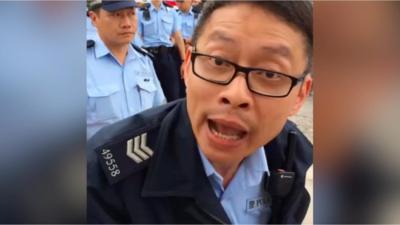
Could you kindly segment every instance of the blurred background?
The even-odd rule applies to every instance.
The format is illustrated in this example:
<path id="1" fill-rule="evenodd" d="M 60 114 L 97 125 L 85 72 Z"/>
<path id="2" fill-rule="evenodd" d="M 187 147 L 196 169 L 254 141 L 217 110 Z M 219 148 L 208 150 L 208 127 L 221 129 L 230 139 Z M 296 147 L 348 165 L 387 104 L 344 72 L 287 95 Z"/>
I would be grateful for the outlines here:
<path id="1" fill-rule="evenodd" d="M 400 2 L 379 1 L 359 2 L 344 1 L 336 2 L 327 2 L 317 1 L 314 5 L 314 92 L 314 223 L 400 223 L 400 144 L 398 136 L 400 132 L 400 25 Z"/>
<path id="2" fill-rule="evenodd" d="M 0 1 L 0 10 L 0 139 L 0 223 L 85 223 L 86 198 L 85 194 L 86 180 L 86 161 L 85 157 L 86 127 L 85 115 L 86 109 L 85 75 L 86 69 L 86 54 L 85 1 L 22 1 L 18 2 L 8 1 Z"/>
<path id="3" fill-rule="evenodd" d="M 400 142 L 398 136 L 400 132 L 400 62 L 400 2 L 335 2 L 315 1 L 314 6 L 314 95 L 310 101 L 313 106 L 313 121 L 309 120 L 304 123 L 311 123 L 311 138 L 315 143 L 313 184 L 313 218 L 304 221 L 318 223 L 400 223 Z M 86 168 L 85 149 L 86 136 L 85 107 L 86 103 L 85 60 L 86 44 L 85 1 L 73 1 L 7 2 L 1 1 L 0 6 L 0 154 L 0 223 L 85 223 L 86 198 L 85 194 L 86 180 Z"/>

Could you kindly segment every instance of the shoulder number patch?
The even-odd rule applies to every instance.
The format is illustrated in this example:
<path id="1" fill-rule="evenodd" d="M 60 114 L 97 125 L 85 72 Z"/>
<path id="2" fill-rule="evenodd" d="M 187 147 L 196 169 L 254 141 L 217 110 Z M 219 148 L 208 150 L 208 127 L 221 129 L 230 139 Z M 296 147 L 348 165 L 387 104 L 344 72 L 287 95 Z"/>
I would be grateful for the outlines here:
<path id="1" fill-rule="evenodd" d="M 141 135 L 127 141 L 127 156 L 134 160 L 138 164 L 150 158 L 153 154 L 153 150 L 148 147 L 147 144 L 147 133 L 145 133 Z"/>
<path id="2" fill-rule="evenodd" d="M 103 149 L 101 153 L 101 155 L 104 160 L 108 171 L 112 177 L 115 177 L 121 173 L 115 159 L 113 154 L 112 153 L 109 149 Z"/>

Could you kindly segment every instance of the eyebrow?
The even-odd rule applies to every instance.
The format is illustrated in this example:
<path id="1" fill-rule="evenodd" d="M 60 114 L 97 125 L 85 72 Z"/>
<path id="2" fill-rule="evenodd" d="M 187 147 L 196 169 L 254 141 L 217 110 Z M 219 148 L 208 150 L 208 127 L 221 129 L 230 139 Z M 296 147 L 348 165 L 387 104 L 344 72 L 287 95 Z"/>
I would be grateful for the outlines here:
<path id="1" fill-rule="evenodd" d="M 236 41 L 228 36 L 223 32 L 219 30 L 215 30 L 215 31 L 210 34 L 212 35 L 210 35 L 208 40 L 214 40 L 212 39 L 219 41 L 234 43 L 236 43 Z"/>
<path id="2" fill-rule="evenodd" d="M 262 46 L 261 49 L 269 53 L 270 54 L 280 55 L 287 58 L 292 56 L 292 54 L 290 50 L 287 46 L 279 44 L 278 45 L 272 46 Z"/>
<path id="3" fill-rule="evenodd" d="M 288 58 L 292 56 L 292 54 L 289 48 L 285 45 L 279 44 L 275 44 L 277 45 L 269 46 L 263 46 L 259 48 L 269 54 L 279 55 Z M 234 39 L 228 36 L 223 32 L 218 30 L 216 30 L 209 36 L 209 40 L 214 40 L 218 41 L 229 42 L 233 44 L 237 43 L 236 42 Z"/>

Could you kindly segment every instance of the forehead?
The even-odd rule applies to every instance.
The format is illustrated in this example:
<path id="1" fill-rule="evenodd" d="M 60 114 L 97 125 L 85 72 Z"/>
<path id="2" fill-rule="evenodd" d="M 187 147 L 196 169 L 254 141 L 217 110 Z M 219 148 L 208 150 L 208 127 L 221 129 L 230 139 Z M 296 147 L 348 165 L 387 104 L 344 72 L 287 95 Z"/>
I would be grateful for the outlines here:
<path id="1" fill-rule="evenodd" d="M 217 9 L 213 12 L 205 23 L 202 31 L 199 36 L 199 43 L 230 45 L 236 47 L 240 47 L 242 43 L 248 49 L 253 49 L 256 51 L 264 51 L 282 56 L 287 58 L 294 57 L 300 57 L 302 61 L 306 56 L 306 46 L 305 38 L 301 32 L 297 28 L 290 24 L 267 8 L 258 5 L 253 3 L 233 3 Z"/>

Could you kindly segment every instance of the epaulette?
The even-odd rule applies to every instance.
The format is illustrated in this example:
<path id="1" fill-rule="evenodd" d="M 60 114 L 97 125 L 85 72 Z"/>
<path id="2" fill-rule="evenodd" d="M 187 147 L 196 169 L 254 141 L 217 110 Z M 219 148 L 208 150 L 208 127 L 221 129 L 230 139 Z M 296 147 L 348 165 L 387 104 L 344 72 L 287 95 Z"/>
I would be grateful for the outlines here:
<path id="1" fill-rule="evenodd" d="M 197 11 L 192 9 L 192 13 L 194 14 L 194 18 L 197 20 L 199 17 L 200 13 Z"/>
<path id="2" fill-rule="evenodd" d="M 157 139 L 158 131 L 153 127 L 147 127 L 139 132 L 135 132 L 128 136 L 115 141 L 110 142 L 94 150 L 99 162 L 99 163 L 110 185 L 117 183 L 130 175 L 147 167 L 148 164 L 154 153 L 155 145 L 155 140 Z"/>
<path id="3" fill-rule="evenodd" d="M 147 51 L 147 50 L 140 47 L 132 43 L 132 47 L 137 51 L 143 55 L 146 56 L 148 56 L 152 59 L 154 59 L 154 55 Z"/>
<path id="4" fill-rule="evenodd" d="M 160 133 L 160 127 L 166 115 L 184 100 L 178 100 L 152 109 L 144 113 L 139 113 L 115 123 L 111 126 L 107 126 L 99 130 L 93 137 L 89 139 L 86 146 L 88 150 L 88 167 L 95 166 L 96 170 L 101 169 L 101 173 L 105 175 L 106 179 L 110 185 L 112 185 L 125 179 L 135 173 L 142 171 L 147 168 L 151 160 L 157 152 L 157 143 Z"/>
<path id="5" fill-rule="evenodd" d="M 87 48 L 90 48 L 95 46 L 95 42 L 92 40 L 87 40 Z"/>
<path id="6" fill-rule="evenodd" d="M 134 173 L 141 171 L 146 168 L 157 150 L 156 144 L 159 137 L 160 126 L 162 121 L 165 117 L 175 106 L 179 101 L 175 101 L 163 105 L 145 113 L 140 113 L 117 122 L 112 125 L 99 130 L 93 137 L 88 140 L 87 145 L 89 162 L 93 161 L 99 165 L 109 184 L 114 184 L 125 179 Z"/>

